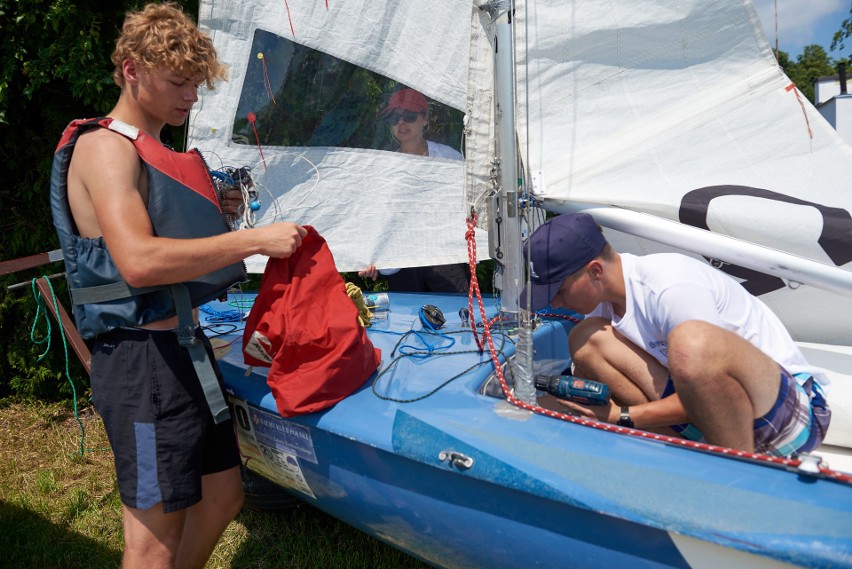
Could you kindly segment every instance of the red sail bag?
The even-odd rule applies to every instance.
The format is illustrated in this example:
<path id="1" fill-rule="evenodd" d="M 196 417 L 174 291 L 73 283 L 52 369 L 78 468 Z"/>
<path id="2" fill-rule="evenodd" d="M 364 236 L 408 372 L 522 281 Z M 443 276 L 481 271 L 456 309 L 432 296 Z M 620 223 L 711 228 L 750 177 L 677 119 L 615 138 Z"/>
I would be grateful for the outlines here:
<path id="1" fill-rule="evenodd" d="M 324 239 L 313 227 L 305 226 L 308 232 L 301 245 L 291 257 L 283 259 L 269 258 L 263 274 L 259 292 L 248 317 L 243 337 L 243 351 L 245 364 L 270 368 L 267 379 L 280 414 L 287 417 L 318 411 L 332 406 L 361 387 L 377 368 L 381 360 L 381 353 L 368 339 L 365 328 L 358 323 L 358 310 L 346 292 L 344 282 L 337 270 L 331 252 Z"/>

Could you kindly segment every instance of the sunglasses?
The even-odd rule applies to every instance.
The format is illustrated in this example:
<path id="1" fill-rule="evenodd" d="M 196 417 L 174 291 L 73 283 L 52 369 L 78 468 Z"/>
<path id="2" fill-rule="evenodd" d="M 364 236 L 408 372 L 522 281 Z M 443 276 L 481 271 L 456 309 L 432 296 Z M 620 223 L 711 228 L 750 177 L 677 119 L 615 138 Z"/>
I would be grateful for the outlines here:
<path id="1" fill-rule="evenodd" d="M 412 123 L 416 121 L 418 117 L 421 113 L 407 111 L 405 112 L 395 112 L 390 114 L 386 117 L 386 121 L 391 125 L 396 125 L 401 118 L 405 123 Z"/>

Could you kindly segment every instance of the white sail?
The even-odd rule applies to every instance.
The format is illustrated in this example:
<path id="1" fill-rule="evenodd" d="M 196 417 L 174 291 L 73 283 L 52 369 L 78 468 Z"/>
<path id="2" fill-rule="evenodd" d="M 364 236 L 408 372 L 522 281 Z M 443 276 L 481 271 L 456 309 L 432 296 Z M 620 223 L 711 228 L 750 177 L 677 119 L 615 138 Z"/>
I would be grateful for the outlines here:
<path id="1" fill-rule="evenodd" d="M 609 205 L 666 218 L 822 263 L 847 283 L 852 282 L 852 192 L 847 191 L 852 152 L 777 66 L 751 1 L 678 2 L 622 0 L 560 4 L 531 2 L 518 15 L 518 26 L 526 35 L 518 44 L 520 140 L 535 195 L 550 209 L 575 209 L 580 205 Z M 775 277 L 734 272 L 779 315 L 798 340 L 846 345 L 852 343 L 852 298 Z M 611 238 L 620 249 L 641 253 L 660 249 L 660 245 L 613 233 Z M 678 242 L 690 249 L 688 238 Z"/>
<path id="2" fill-rule="evenodd" d="M 418 0 L 395 1 L 367 0 L 322 3 L 315 0 L 251 0 L 228 2 L 201 0 L 199 24 L 211 34 L 221 59 L 231 68 L 231 79 L 203 95 L 190 119 L 189 144 L 202 152 L 212 168 L 250 166 L 261 191 L 257 224 L 283 220 L 312 225 L 327 239 L 340 271 L 358 270 L 373 262 L 382 268 L 467 261 L 466 220 L 470 211 L 465 194 L 465 163 L 454 160 L 418 157 L 378 149 L 316 144 L 258 144 L 252 135 L 239 135 L 233 126 L 252 112 L 257 117 L 256 126 L 262 133 L 261 117 L 273 110 L 289 121 L 285 102 L 278 100 L 295 45 L 310 48 L 422 92 L 435 103 L 459 110 L 459 130 L 466 105 L 472 5 L 464 0 L 429 2 L 428 7 Z M 258 38 L 267 33 L 285 47 L 257 49 Z M 252 81 L 268 88 L 262 97 L 251 99 Z M 249 259 L 249 271 L 261 273 L 266 259 Z M 467 132 L 465 148 L 487 137 Z M 479 258 L 487 257 L 486 241 L 481 241 Z"/>

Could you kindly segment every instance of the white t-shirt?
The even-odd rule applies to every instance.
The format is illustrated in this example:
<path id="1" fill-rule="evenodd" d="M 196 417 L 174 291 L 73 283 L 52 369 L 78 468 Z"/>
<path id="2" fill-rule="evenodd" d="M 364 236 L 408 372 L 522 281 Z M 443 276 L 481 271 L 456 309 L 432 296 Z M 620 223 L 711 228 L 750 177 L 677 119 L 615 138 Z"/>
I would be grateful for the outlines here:
<path id="1" fill-rule="evenodd" d="M 427 140 L 428 154 L 430 157 L 447 158 L 458 160 L 464 159 L 461 153 L 449 146 L 429 140 Z"/>
<path id="2" fill-rule="evenodd" d="M 623 318 L 614 314 L 611 303 L 606 302 L 597 306 L 589 315 L 607 318 L 619 332 L 650 354 L 664 366 L 668 367 L 668 335 L 675 326 L 687 320 L 700 320 L 719 326 L 735 333 L 753 344 L 792 374 L 804 373 L 812 375 L 824 391 L 830 382 L 822 370 L 808 363 L 777 316 L 759 299 L 751 294 L 730 276 L 715 268 L 685 255 L 668 253 L 639 256 L 621 253 L 626 296 L 626 309 Z"/>

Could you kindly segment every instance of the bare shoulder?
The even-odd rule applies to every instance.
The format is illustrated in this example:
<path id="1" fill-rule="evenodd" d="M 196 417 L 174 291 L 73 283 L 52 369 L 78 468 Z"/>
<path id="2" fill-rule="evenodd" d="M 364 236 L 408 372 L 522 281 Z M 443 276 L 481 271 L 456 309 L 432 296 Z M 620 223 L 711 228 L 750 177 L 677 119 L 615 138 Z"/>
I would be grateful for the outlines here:
<path id="1" fill-rule="evenodd" d="M 98 128 L 81 134 L 77 141 L 72 160 L 80 158 L 84 160 L 92 159 L 109 161 L 131 159 L 135 160 L 136 152 L 132 142 L 123 135 L 102 128 Z"/>
<path id="2" fill-rule="evenodd" d="M 103 129 L 95 129 L 81 135 L 77 141 L 68 170 L 68 198 L 71 209 L 81 235 L 91 237 L 103 234 L 107 220 L 121 217 L 128 211 L 136 213 L 141 207 L 144 212 L 144 179 L 138 155 L 131 141 L 119 134 Z"/>
<path id="3" fill-rule="evenodd" d="M 71 160 L 69 171 L 69 182 L 81 184 L 88 192 L 95 193 L 102 187 L 109 190 L 113 195 L 122 189 L 138 191 L 138 186 L 141 167 L 138 155 L 132 142 L 120 134 L 104 129 L 96 129 L 80 135 Z"/>

